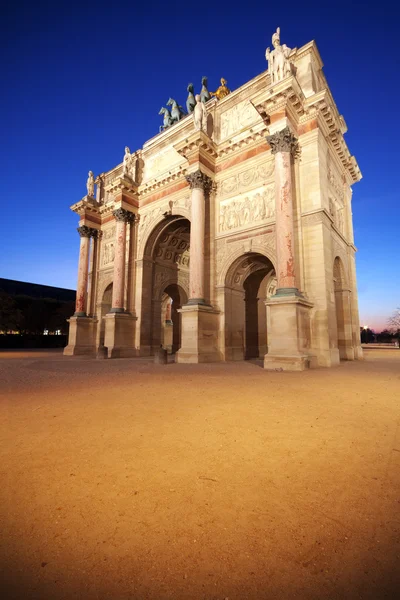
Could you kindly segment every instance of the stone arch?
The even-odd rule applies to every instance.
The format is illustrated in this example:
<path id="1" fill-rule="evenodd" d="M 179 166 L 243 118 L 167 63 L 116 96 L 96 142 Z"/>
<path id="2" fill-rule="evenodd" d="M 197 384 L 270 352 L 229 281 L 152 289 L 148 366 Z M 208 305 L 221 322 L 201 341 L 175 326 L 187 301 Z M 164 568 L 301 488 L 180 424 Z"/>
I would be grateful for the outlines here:
<path id="1" fill-rule="evenodd" d="M 268 351 L 267 335 L 268 325 L 267 309 L 265 302 L 267 295 L 273 293 L 274 289 L 275 270 L 272 261 L 266 254 L 264 248 L 262 253 L 252 248 L 251 252 L 236 251 L 235 256 L 231 255 L 230 265 L 224 269 L 225 273 L 222 296 L 224 328 L 224 348 L 226 360 L 242 360 L 246 358 L 262 358 Z"/>
<path id="2" fill-rule="evenodd" d="M 226 284 L 226 278 L 230 268 L 236 261 L 245 255 L 258 254 L 263 256 L 270 261 L 275 269 L 277 261 L 276 259 L 276 255 L 272 248 L 264 246 L 260 244 L 251 244 L 251 250 L 247 251 L 244 243 L 239 246 L 233 249 L 225 259 L 224 257 L 218 276 L 218 285 L 222 286 Z"/>
<path id="3" fill-rule="evenodd" d="M 335 306 L 336 321 L 337 345 L 339 352 L 340 359 L 345 360 L 354 360 L 354 349 L 352 341 L 352 327 L 351 304 L 351 292 L 348 284 L 348 280 L 342 258 L 339 256 L 335 256 L 333 267 L 333 283 Z"/>
<path id="4" fill-rule="evenodd" d="M 142 254 L 142 260 L 138 260 L 139 269 L 142 280 L 142 290 L 139 309 L 140 337 L 141 354 L 152 354 L 162 344 L 162 300 L 165 289 L 170 286 L 180 286 L 184 295 L 188 296 L 189 279 L 190 221 L 181 215 L 170 215 L 165 215 L 154 227 L 148 236 Z"/>
<path id="5" fill-rule="evenodd" d="M 158 237 L 163 230 L 169 226 L 171 222 L 182 219 L 190 221 L 190 210 L 180 206 L 179 207 L 163 213 L 161 209 L 142 233 L 140 229 L 140 220 L 139 223 L 139 229 L 138 250 L 137 259 L 140 260 L 151 255 L 151 249 L 154 245 Z M 148 215 L 144 215 L 143 219 Z"/>

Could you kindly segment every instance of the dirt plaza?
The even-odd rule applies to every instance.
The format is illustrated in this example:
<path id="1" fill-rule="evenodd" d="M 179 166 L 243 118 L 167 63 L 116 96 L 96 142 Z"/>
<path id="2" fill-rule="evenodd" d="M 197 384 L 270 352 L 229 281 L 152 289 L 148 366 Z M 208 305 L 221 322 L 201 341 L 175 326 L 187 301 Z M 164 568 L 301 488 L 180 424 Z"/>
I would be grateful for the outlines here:
<path id="1" fill-rule="evenodd" d="M 150 358 L 109 360 L 63 357 L 59 351 L 0 352 L 1 418 L 1 518 L 0 557 L 2 585 L 8 599 L 62 600 L 73 599 L 164 600 L 318 599 L 395 598 L 400 587 L 400 451 L 399 418 L 400 350 L 366 350 L 364 361 L 345 362 L 333 369 L 324 368 L 294 373 L 265 371 L 257 361 L 194 365 L 179 364 L 155 365 Z"/>

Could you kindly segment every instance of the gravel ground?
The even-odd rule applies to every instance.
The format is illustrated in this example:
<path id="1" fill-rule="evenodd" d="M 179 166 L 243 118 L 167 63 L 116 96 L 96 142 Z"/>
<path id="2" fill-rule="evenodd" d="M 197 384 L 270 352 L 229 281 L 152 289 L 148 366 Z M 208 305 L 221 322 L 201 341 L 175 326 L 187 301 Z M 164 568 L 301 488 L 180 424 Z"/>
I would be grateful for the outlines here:
<path id="1" fill-rule="evenodd" d="M 0 352 L 1 404 L 0 486 L 0 566 L 5 598 L 45 600 L 94 599 L 208 600 L 365 599 L 397 598 L 400 587 L 400 350 L 366 350 L 366 361 L 344 363 L 336 369 L 321 369 L 300 373 L 266 373 L 257 362 L 199 365 L 155 365 L 147 359 L 98 360 L 63 357 L 58 351 Z"/>

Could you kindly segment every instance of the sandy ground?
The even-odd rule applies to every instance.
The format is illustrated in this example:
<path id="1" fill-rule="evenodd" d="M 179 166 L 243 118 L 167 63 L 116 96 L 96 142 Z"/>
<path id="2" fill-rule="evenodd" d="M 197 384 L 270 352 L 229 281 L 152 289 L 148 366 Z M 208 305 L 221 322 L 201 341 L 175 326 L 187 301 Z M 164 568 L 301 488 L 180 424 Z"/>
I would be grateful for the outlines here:
<path id="1" fill-rule="evenodd" d="M 145 359 L 100 361 L 62 357 L 59 352 L 0 352 L 1 405 L 0 491 L 1 507 L 0 566 L 7 599 L 63 600 L 68 599 L 164 600 L 313 599 L 400 598 L 400 350 L 368 350 L 364 362 L 343 363 L 340 367 L 297 373 L 267 373 L 254 362 L 202 366 L 154 365 Z"/>

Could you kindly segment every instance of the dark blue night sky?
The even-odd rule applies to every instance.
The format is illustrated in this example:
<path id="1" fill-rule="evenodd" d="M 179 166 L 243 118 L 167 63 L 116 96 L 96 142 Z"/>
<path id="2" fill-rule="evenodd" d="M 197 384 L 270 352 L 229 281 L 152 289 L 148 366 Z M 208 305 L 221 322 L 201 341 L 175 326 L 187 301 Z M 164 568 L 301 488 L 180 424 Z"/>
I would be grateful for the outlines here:
<path id="1" fill-rule="evenodd" d="M 267 68 L 265 51 L 278 24 L 281 28 L 281 40 L 293 49 L 315 38 L 323 61 L 326 76 L 340 113 L 344 115 L 349 130 L 345 137 L 351 153 L 356 156 L 364 179 L 353 187 L 353 208 L 361 322 L 377 329 L 383 328 L 387 318 L 400 303 L 399 228 L 399 123 L 400 61 L 398 25 L 400 14 L 398 3 L 304 2 L 179 2 L 47 2 L 23 0 L 4 4 L 1 29 L 2 87 L 0 112 L 2 137 L 1 184 L 3 226 L 0 277 L 71 288 L 76 286 L 79 239 L 76 229 L 78 218 L 68 208 L 85 194 L 88 169 L 96 174 L 110 169 L 122 160 L 125 144 L 133 151 L 157 133 L 161 119 L 157 113 L 171 95 L 185 105 L 187 84 L 193 81 L 198 92 L 203 74 L 208 76 L 210 90 L 216 90 L 223 75 L 232 91 Z"/>

